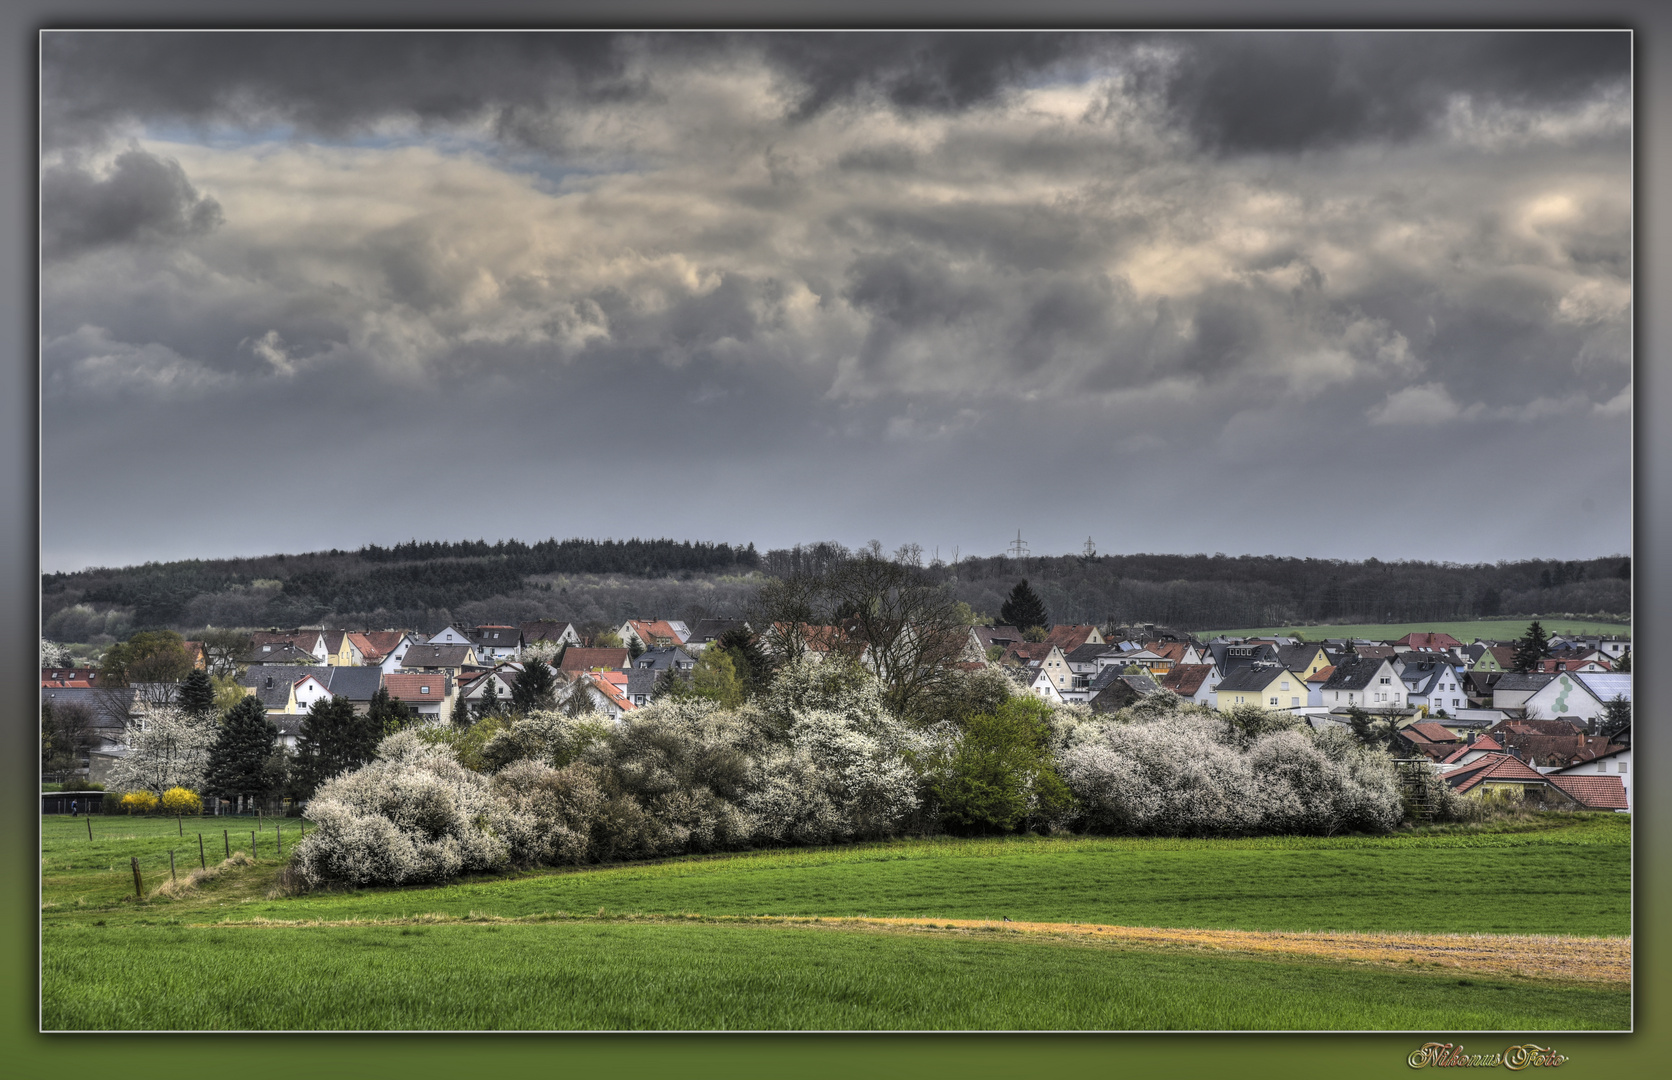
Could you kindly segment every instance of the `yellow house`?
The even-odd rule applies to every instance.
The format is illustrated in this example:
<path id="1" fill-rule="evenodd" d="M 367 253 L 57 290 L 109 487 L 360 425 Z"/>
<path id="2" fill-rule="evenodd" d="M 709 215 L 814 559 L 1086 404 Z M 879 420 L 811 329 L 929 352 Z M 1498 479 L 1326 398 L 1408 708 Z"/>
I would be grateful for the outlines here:
<path id="1" fill-rule="evenodd" d="M 1286 710 L 1306 706 L 1308 698 L 1308 688 L 1304 677 L 1280 665 L 1259 663 L 1237 668 L 1223 678 L 1214 690 L 1215 708 L 1225 713 L 1237 707 L 1250 705 L 1270 710 Z"/>
<path id="2" fill-rule="evenodd" d="M 324 638 L 327 652 L 325 663 L 330 666 L 362 666 L 365 662 L 365 657 L 348 632 L 341 630 L 324 632 Z"/>
<path id="3" fill-rule="evenodd" d="M 1303 681 L 1333 663 L 1321 645 L 1303 644 L 1280 649 L 1280 655 L 1285 666 L 1290 670 L 1300 675 Z"/>

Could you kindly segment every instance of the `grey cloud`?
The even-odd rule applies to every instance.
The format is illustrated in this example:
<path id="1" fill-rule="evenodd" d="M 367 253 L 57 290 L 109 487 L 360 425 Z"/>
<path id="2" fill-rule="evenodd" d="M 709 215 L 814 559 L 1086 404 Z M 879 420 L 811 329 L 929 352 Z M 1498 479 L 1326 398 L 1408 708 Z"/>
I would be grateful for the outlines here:
<path id="1" fill-rule="evenodd" d="M 1186 35 L 1171 40 L 1178 50 L 1175 65 L 1142 71 L 1139 83 L 1157 92 L 1174 116 L 1185 122 L 1203 144 L 1225 152 L 1290 152 L 1368 139 L 1406 140 L 1430 128 L 1442 115 L 1452 95 L 1462 93 L 1513 106 L 1537 107 L 1569 102 L 1605 86 L 1623 87 L 1630 75 L 1630 35 L 1622 32 L 1432 33 L 1217 33 Z"/>
<path id="2" fill-rule="evenodd" d="M 100 175 L 69 163 L 46 169 L 42 178 L 42 244 L 47 259 L 58 258 L 109 245 L 205 235 L 222 223 L 222 211 L 217 201 L 196 191 L 178 162 L 132 148 L 117 157 L 107 174 Z"/>

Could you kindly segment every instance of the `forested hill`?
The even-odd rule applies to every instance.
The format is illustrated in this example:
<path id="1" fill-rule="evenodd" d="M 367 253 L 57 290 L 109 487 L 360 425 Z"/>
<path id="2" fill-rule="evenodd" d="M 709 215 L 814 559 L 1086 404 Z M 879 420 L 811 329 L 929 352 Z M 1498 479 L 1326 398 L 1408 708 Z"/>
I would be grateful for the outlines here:
<path id="1" fill-rule="evenodd" d="M 230 626 L 301 625 L 331 616 L 345 624 L 412 625 L 473 602 L 545 591 L 542 575 L 614 575 L 645 579 L 748 574 L 760 564 L 753 545 L 683 541 L 552 539 L 530 544 L 519 541 L 410 542 L 391 546 L 224 560 L 192 560 L 44 575 L 43 614 L 50 636 L 53 618 L 64 611 L 58 640 L 91 640 L 86 615 L 128 620 L 131 629 Z"/>
<path id="2" fill-rule="evenodd" d="M 810 569 L 848 554 L 840 545 L 822 544 L 758 553 L 753 545 L 661 540 L 572 540 L 534 542 L 424 542 L 234 560 L 199 560 L 45 575 L 43 579 L 43 631 L 58 642 L 100 643 L 148 628 L 337 626 L 435 628 L 448 622 L 519 622 L 551 617 L 601 627 L 632 617 L 734 617 L 745 615 L 763 575 Z M 1107 624 L 1156 623 L 1187 629 L 1322 623 L 1435 621 L 1557 613 L 1627 620 L 1630 614 L 1630 558 L 1619 556 L 1577 561 L 1541 560 L 1469 565 L 1416 562 L 1347 561 L 1260 556 L 1113 554 L 1014 559 L 998 556 L 931 564 L 925 572 L 946 584 L 978 613 L 994 617 L 1017 579 L 1026 578 L 1045 602 L 1052 621 Z M 918 548 L 897 556 L 916 559 Z"/>

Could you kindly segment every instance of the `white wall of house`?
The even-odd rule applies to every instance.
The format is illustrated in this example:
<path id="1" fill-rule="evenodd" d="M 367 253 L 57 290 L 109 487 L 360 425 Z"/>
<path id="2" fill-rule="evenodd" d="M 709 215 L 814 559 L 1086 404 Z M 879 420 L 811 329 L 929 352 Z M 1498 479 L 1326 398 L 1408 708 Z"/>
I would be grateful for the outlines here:
<path id="1" fill-rule="evenodd" d="M 1574 718 L 1590 723 L 1598 719 L 1606 712 L 1604 706 L 1579 680 L 1568 673 L 1559 673 L 1552 681 L 1526 698 L 1524 707 L 1529 714 L 1549 719 Z"/>
<path id="2" fill-rule="evenodd" d="M 1628 749 L 1616 754 L 1594 761 L 1566 767 L 1555 771 L 1558 775 L 1589 776 L 1617 775 L 1625 789 L 1628 807 L 1634 806 L 1632 791 L 1634 768 L 1632 761 L 1632 751 Z"/>

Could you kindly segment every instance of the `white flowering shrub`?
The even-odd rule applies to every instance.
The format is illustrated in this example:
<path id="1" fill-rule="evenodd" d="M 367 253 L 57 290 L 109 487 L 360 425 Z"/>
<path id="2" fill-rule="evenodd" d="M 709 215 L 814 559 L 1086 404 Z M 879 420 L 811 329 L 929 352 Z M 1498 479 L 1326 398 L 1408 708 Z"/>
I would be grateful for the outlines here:
<path id="1" fill-rule="evenodd" d="M 880 682 L 861 666 L 837 657 L 821 661 L 804 658 L 786 665 L 778 671 L 767 691 L 756 698 L 753 708 L 759 720 L 772 735 L 785 738 L 800 717 L 816 712 L 836 713 L 853 730 L 865 731 L 883 725 L 888 716 Z"/>
<path id="2" fill-rule="evenodd" d="M 554 710 L 540 710 L 513 722 L 508 728 L 497 731 L 484 742 L 480 752 L 484 767 L 490 771 L 500 769 L 513 762 L 528 759 L 542 761 L 554 768 L 562 768 L 577 758 L 585 748 L 608 737 L 612 723 L 596 713 L 576 717 Z"/>
<path id="3" fill-rule="evenodd" d="M 834 840 L 878 837 L 896 833 L 919 807 L 919 778 L 905 756 L 922 745 L 922 737 L 886 714 L 813 710 L 794 716 L 783 743 L 773 747 L 759 758 L 743 805 L 754 815 L 759 840 L 778 843 L 828 843 Z"/>
<path id="4" fill-rule="evenodd" d="M 1397 823 L 1402 811 L 1390 763 L 1333 736 L 1320 742 L 1297 730 L 1271 731 L 1246 742 L 1243 731 L 1214 718 L 1182 713 L 1151 722 L 1109 723 L 1090 731 L 1081 728 L 1061 757 L 1063 777 L 1082 807 L 1082 822 L 1089 831 L 1157 835 L 1230 835 L 1252 833 L 1332 833 L 1345 830 L 1384 831 Z"/>
<path id="5" fill-rule="evenodd" d="M 376 759 L 362 768 L 333 777 L 321 785 L 306 810 L 316 829 L 297 845 L 292 865 L 303 882 L 311 887 L 334 881 L 350 885 L 435 883 L 466 873 L 502 868 L 511 858 L 511 847 L 495 828 L 500 812 L 487 778 L 462 766 L 448 748 L 426 743 L 411 729 L 387 737 L 379 745 Z"/>
<path id="6" fill-rule="evenodd" d="M 512 763 L 494 775 L 489 786 L 498 804 L 493 821 L 497 833 L 508 845 L 511 862 L 523 866 L 544 863 L 581 863 L 589 853 L 591 826 L 604 799 L 592 768 L 577 764 L 558 770 L 541 761 L 522 760 Z"/>

